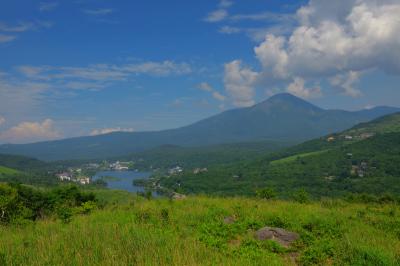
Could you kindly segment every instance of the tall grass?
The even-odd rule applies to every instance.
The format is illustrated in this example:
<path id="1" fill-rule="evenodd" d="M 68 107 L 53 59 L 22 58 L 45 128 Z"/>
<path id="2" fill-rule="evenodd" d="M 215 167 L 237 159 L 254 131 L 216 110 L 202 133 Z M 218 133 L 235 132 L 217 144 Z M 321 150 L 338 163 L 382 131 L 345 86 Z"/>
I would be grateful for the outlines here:
<path id="1" fill-rule="evenodd" d="M 378 205 L 352 204 L 339 201 L 326 201 L 318 203 L 303 204 L 283 201 L 269 201 L 246 198 L 219 198 L 193 197 L 180 201 L 172 201 L 167 199 L 147 200 L 135 197 L 122 204 L 109 205 L 88 215 L 74 217 L 70 223 L 66 224 L 56 220 L 46 220 L 21 226 L 0 226 L 0 264 L 13 265 L 297 265 L 400 265 L 400 208 L 393 204 Z M 301 237 L 290 249 L 284 249 L 272 241 L 260 242 L 253 239 L 254 231 L 264 226 L 280 227 L 299 233 Z M 232 224 L 226 224 L 222 221 L 228 216 L 234 217 L 236 221 Z"/>

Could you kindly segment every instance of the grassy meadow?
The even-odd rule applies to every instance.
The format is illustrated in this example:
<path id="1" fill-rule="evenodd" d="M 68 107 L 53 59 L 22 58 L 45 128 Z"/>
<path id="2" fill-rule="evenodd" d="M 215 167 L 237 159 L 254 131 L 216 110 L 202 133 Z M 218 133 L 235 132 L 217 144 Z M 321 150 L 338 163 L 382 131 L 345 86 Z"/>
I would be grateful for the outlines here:
<path id="1" fill-rule="evenodd" d="M 99 195 L 100 201 L 108 201 L 105 205 L 85 215 L 76 215 L 67 223 L 54 218 L 49 218 L 20 225 L 0 225 L 0 265 L 248 265 L 400 265 L 400 207 L 395 204 L 373 204 L 351 203 L 339 200 L 331 200 L 302 204 L 296 202 L 250 198 L 212 198 L 199 196 L 177 201 L 166 199 L 155 199 L 149 200 L 121 192 L 116 194 L 102 191 Z M 301 237 L 289 248 L 284 248 L 272 241 L 259 241 L 254 239 L 254 232 L 265 226 L 278 227 L 298 233 Z M 230 224 L 224 222 L 225 217 L 231 217 L 236 221 Z"/>

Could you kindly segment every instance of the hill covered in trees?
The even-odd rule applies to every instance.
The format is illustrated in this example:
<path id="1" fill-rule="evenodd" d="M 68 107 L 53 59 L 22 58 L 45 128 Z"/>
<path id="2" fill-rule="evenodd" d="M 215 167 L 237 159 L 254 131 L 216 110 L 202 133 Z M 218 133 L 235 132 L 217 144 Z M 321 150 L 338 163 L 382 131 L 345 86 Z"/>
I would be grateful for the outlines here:
<path id="1" fill-rule="evenodd" d="M 0 154 L 0 182 L 9 182 L 29 184 L 36 185 L 53 185 L 57 184 L 57 180 L 54 176 L 54 174 L 49 173 L 49 170 L 54 170 L 59 165 L 55 164 L 49 164 L 33 158 L 18 155 Z"/>
<path id="2" fill-rule="evenodd" d="M 187 193 L 206 193 L 227 195 L 242 194 L 252 194 L 265 187 L 271 187 L 284 197 L 288 197 L 296 189 L 303 188 L 316 197 L 344 195 L 349 192 L 379 194 L 385 193 L 400 194 L 400 171 L 396 165 L 400 165 L 400 133 L 398 129 L 400 114 L 395 114 L 368 123 L 359 125 L 349 130 L 317 139 L 274 153 L 262 156 L 256 159 L 228 165 L 211 167 L 208 172 L 196 174 L 188 171 L 180 175 L 175 175 L 159 179 L 162 186 Z"/>

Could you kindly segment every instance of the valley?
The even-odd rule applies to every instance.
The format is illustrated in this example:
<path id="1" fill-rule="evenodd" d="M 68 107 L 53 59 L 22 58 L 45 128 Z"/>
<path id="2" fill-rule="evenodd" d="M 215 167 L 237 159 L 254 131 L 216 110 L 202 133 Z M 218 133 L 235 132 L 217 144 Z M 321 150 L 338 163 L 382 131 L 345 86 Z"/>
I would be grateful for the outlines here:
<path id="1" fill-rule="evenodd" d="M 124 265 L 133 261 L 139 265 L 289 265 L 370 265 L 397 265 L 400 261 L 399 215 L 400 191 L 400 113 L 394 113 L 355 125 L 341 131 L 331 131 L 303 142 L 298 139 L 282 140 L 259 140 L 200 146 L 181 146 L 164 143 L 160 146 L 117 156 L 106 156 L 101 158 L 60 160 L 44 161 L 21 155 L 0 154 L 0 233 L 4 236 L 0 241 L 0 265 L 64 265 L 64 256 L 70 257 L 69 263 L 79 265 Z M 260 239 L 259 233 L 267 228 L 296 236 L 294 241 L 287 244 L 277 236 Z"/>

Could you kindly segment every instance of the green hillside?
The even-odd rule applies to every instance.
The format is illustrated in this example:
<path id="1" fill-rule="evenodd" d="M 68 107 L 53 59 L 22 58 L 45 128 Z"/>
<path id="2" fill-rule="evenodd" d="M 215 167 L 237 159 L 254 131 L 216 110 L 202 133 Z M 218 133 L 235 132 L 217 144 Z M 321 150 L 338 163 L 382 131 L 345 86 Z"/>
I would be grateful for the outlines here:
<path id="1" fill-rule="evenodd" d="M 23 171 L 31 171 L 45 168 L 47 164 L 39 160 L 32 158 L 23 156 L 6 154 L 0 154 L 0 165 L 2 165 L 10 168 L 17 169 Z"/>
<path id="2" fill-rule="evenodd" d="M 69 188 L 52 192 L 49 196 L 56 205 L 64 208 L 54 208 L 54 216 L 39 218 L 34 223 L 19 219 L 17 224 L 0 224 L 0 265 L 400 265 L 400 210 L 398 205 L 391 203 L 367 204 L 328 200 L 322 202 L 306 203 L 248 198 L 220 198 L 190 197 L 179 201 L 167 199 L 148 200 L 128 194 L 120 194 L 116 197 L 109 191 L 104 204 L 87 201 L 88 197 L 73 189 Z M 279 228 L 298 234 L 298 239 L 286 247 L 273 240 L 258 240 L 255 236 L 256 231 L 266 226 Z M 0 186 L 11 198 L 15 191 Z M 110 201 L 110 197 L 120 202 L 117 205 Z M 29 200 L 29 193 L 25 192 L 23 197 Z M 30 193 L 40 199 L 40 194 Z M 80 203 L 77 199 L 86 198 Z"/>
<path id="3" fill-rule="evenodd" d="M 58 180 L 53 176 L 55 175 L 48 172 L 56 169 L 57 165 L 51 165 L 43 162 L 36 159 L 23 156 L 3 154 L 0 154 L 0 182 L 18 182 L 26 184 L 37 185 L 54 185 L 58 183 Z"/>
<path id="4" fill-rule="evenodd" d="M 344 131 L 308 141 L 298 145 L 288 148 L 276 153 L 266 155 L 264 159 L 268 161 L 275 160 L 299 154 L 332 149 L 364 140 L 372 136 L 383 134 L 400 132 L 400 113 L 395 113 L 395 114 L 384 116 L 367 123 L 363 123 L 359 124 L 354 127 Z M 327 140 L 331 137 L 331 141 Z"/>
<path id="5" fill-rule="evenodd" d="M 5 175 L 14 175 L 19 173 L 19 171 L 6 167 L 0 165 L 0 176 Z"/>
<path id="6" fill-rule="evenodd" d="M 159 168 L 170 168 L 178 165 L 185 168 L 208 167 L 214 165 L 231 163 L 252 158 L 256 158 L 263 154 L 268 154 L 290 146 L 294 144 L 293 142 L 275 141 L 262 141 L 258 142 L 252 142 L 225 144 L 199 147 L 184 147 L 169 145 L 162 146 L 154 149 L 121 157 L 113 158 L 114 160 L 131 161 L 135 161 L 135 167 L 140 169 Z"/>
<path id="7" fill-rule="evenodd" d="M 379 194 L 386 193 L 400 195 L 400 169 L 396 166 L 400 165 L 400 132 L 397 132 L 399 115 L 397 114 L 363 124 L 343 132 L 307 142 L 276 153 L 262 156 L 255 160 L 250 160 L 224 166 L 214 166 L 206 173 L 196 174 L 187 172 L 180 175 L 162 178 L 159 182 L 166 188 L 180 191 L 184 193 L 201 193 L 227 195 L 245 194 L 250 195 L 265 187 L 273 187 L 281 197 L 290 197 L 297 189 L 304 188 L 315 197 L 334 196 L 339 196 L 350 192 Z"/>
<path id="8" fill-rule="evenodd" d="M 396 113 L 396 114 L 384 116 L 368 123 L 364 123 L 360 124 L 349 130 L 345 133 L 357 135 L 358 134 L 371 132 L 379 134 L 381 133 L 400 132 L 400 113 Z"/>

